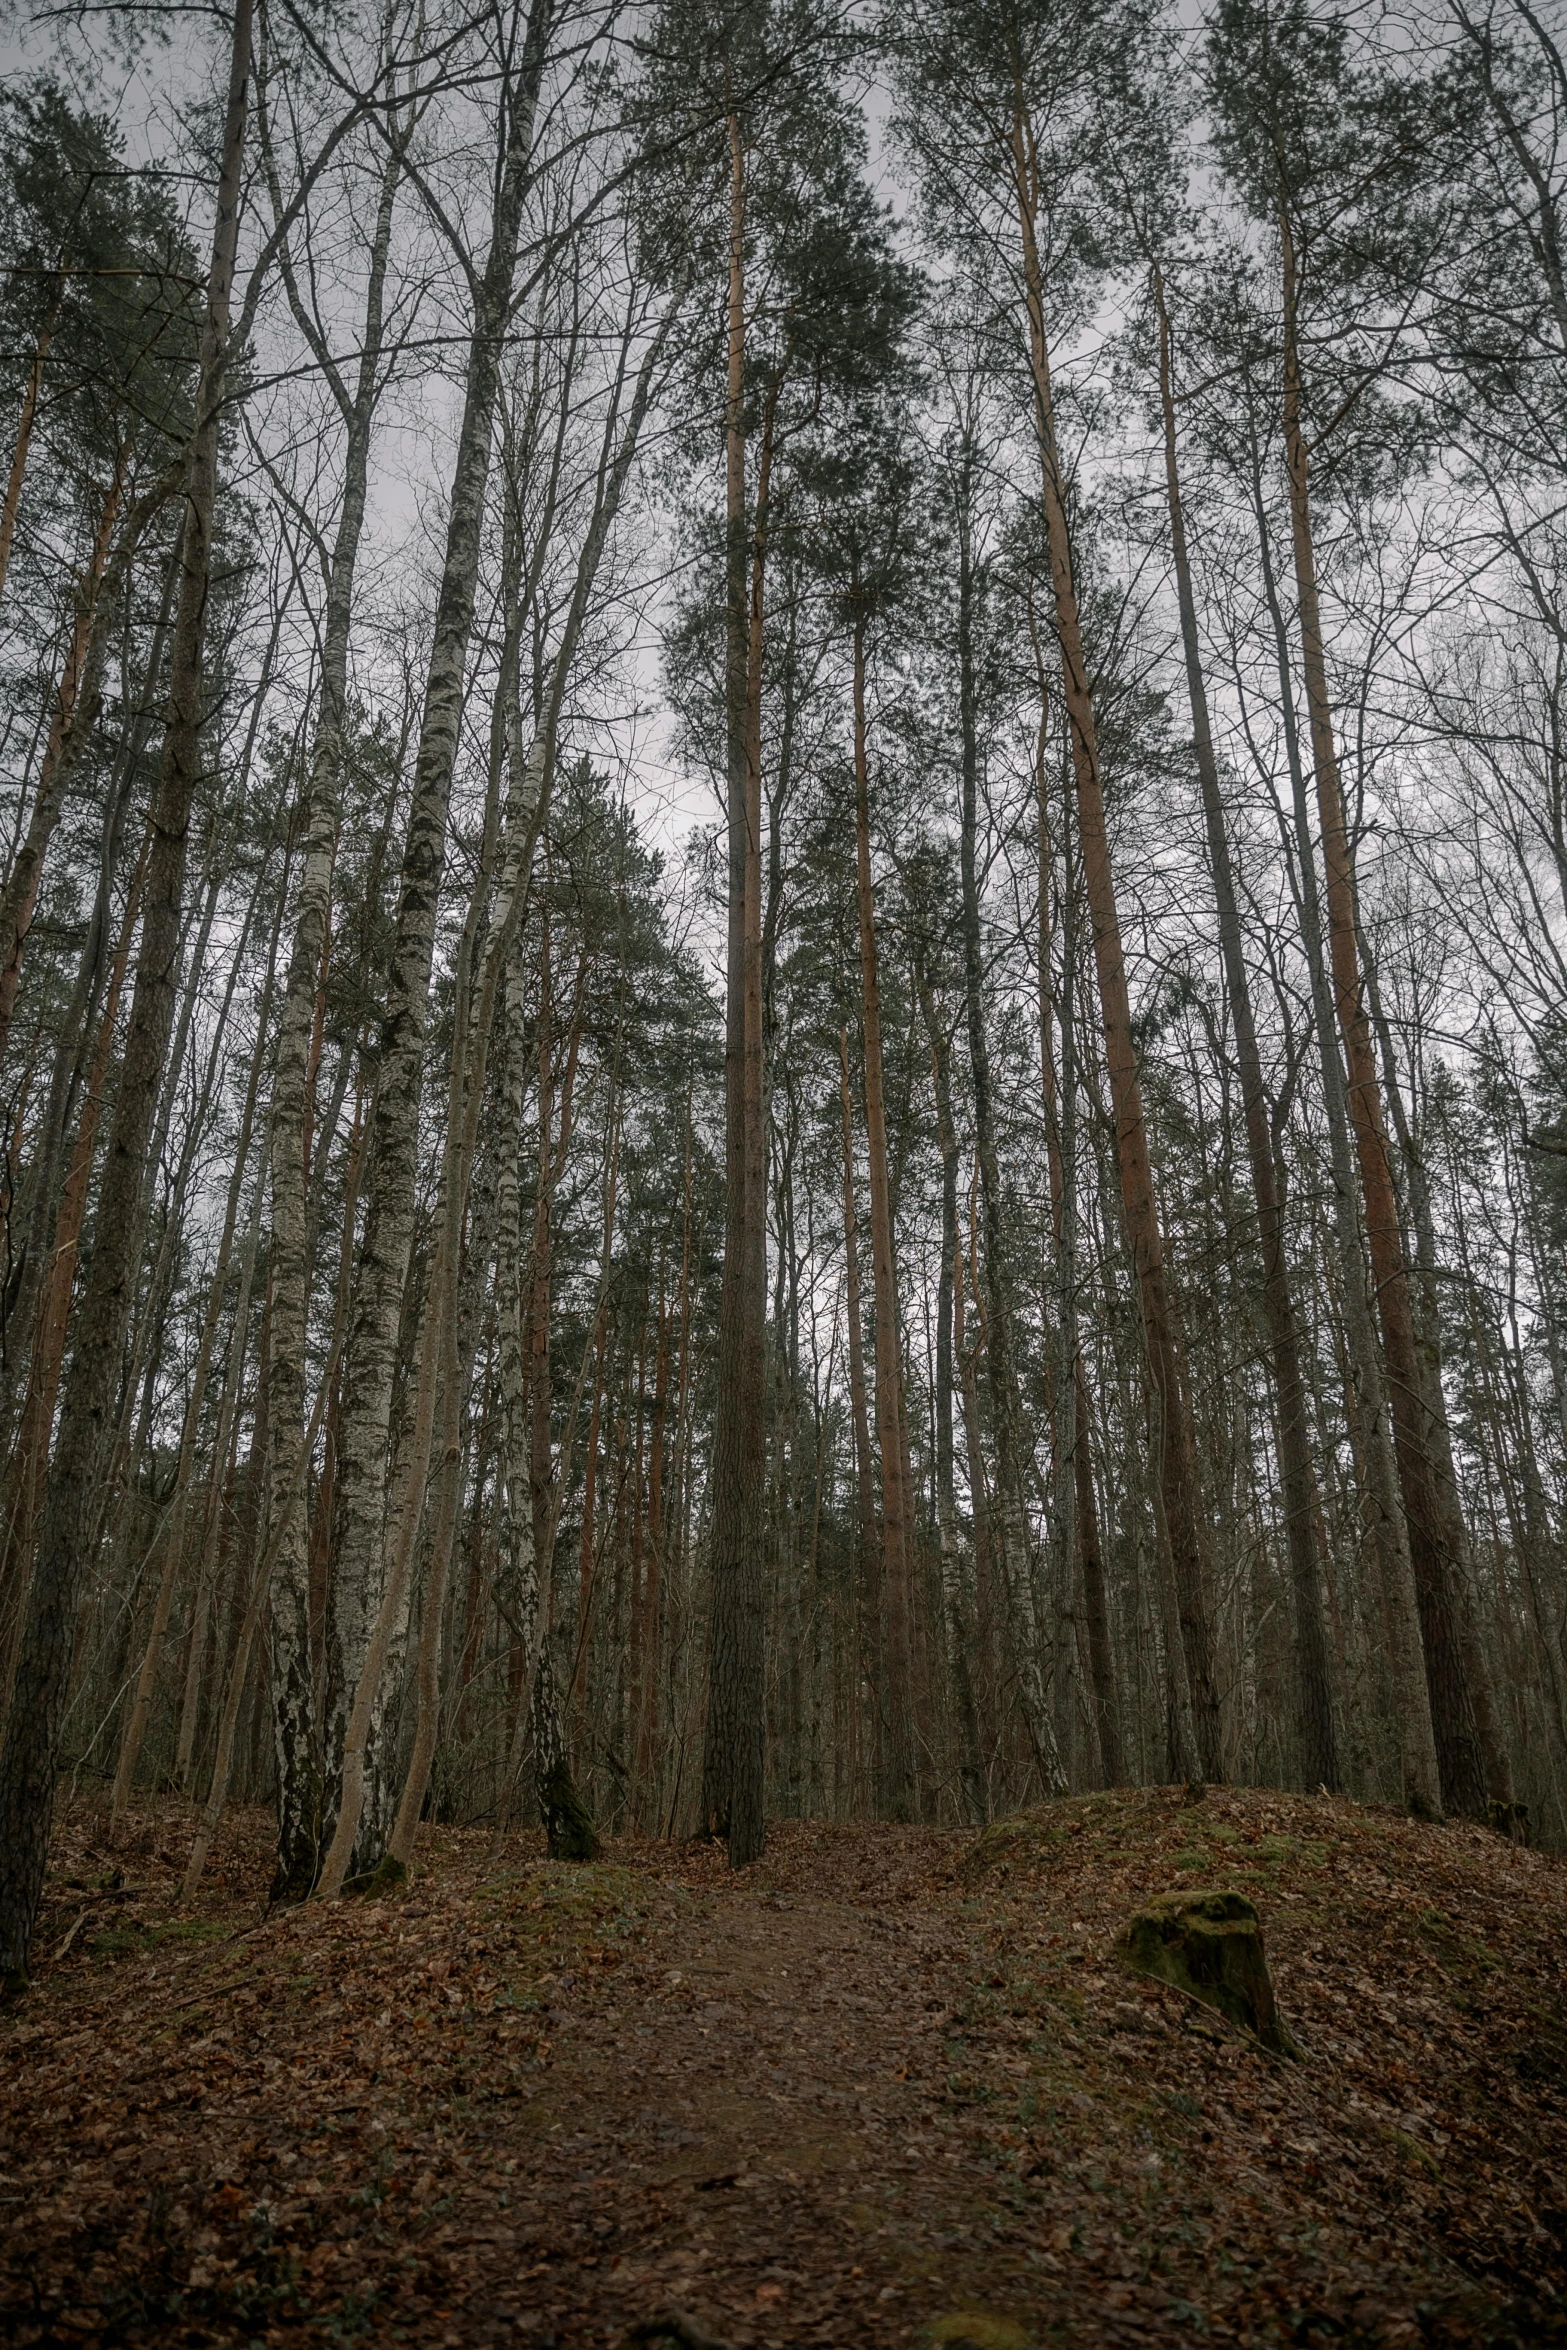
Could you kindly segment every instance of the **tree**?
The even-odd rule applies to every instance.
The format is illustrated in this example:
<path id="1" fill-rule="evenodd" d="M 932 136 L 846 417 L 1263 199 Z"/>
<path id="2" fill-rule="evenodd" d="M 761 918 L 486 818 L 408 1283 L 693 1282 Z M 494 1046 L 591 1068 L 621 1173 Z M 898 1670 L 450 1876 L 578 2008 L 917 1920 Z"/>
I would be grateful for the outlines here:
<path id="1" fill-rule="evenodd" d="M 239 0 L 234 21 L 215 222 L 188 469 L 179 594 L 171 657 L 171 692 L 146 883 L 136 978 L 88 1283 L 79 1317 L 37 1545 L 33 1592 L 0 1765 L 0 1816 L 6 1823 L 0 1874 L 0 1975 L 11 1985 L 21 1981 L 43 1879 L 68 1670 L 73 1607 L 85 1571 L 108 1422 L 140 1250 L 147 1149 L 173 1014 L 189 820 L 197 779 L 220 411 L 228 352 L 229 306 L 234 275 L 250 68 L 250 0 Z"/>

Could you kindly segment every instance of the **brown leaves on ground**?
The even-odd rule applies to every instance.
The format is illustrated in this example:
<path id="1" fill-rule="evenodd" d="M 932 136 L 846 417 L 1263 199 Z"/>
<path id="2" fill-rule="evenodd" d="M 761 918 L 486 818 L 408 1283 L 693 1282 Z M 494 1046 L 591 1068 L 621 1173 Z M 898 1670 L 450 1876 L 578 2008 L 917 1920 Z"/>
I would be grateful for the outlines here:
<path id="1" fill-rule="evenodd" d="M 591 1869 L 552 1868 L 529 1841 L 434 1830 L 404 1897 L 260 1916 L 268 1823 L 232 1825 L 205 1909 L 178 1907 L 179 1818 L 154 1814 L 131 1849 L 108 1853 L 85 1811 L 67 1821 L 36 1953 L 37 1986 L 1 2026 L 0 2209 L 6 2217 L 0 2331 L 19 2343 L 597 2343 L 708 2338 L 739 2346 L 1225 2342 L 1496 2345 L 1567 2339 L 1566 1865 L 1465 1826 L 1427 1827 L 1342 1802 L 1216 1791 L 1195 1808 L 1159 1790 L 1057 1802 L 974 1840 L 938 1831 L 779 1825 L 758 1865 L 731 1877 L 714 1850 L 620 1841 Z M 1308 2060 L 1281 2064 L 1176 1991 L 1123 1973 L 1112 1941 L 1141 1898 L 1186 1884 L 1240 1887 L 1261 1909 L 1280 2004 Z"/>

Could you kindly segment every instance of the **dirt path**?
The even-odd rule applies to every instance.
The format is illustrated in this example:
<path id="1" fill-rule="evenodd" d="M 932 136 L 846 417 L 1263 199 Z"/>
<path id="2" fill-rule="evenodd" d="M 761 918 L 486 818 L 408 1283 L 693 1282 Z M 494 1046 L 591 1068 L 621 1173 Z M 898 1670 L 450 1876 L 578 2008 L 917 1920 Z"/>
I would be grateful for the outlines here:
<path id="1" fill-rule="evenodd" d="M 517 2217 L 517 2242 L 544 2252 L 548 2329 L 565 2341 L 604 2335 L 671 2306 L 698 2314 L 706 2327 L 780 2341 L 905 2340 L 939 2282 L 927 2214 L 932 2166 L 956 2166 L 960 2151 L 930 2136 L 928 2098 L 942 2062 L 942 2034 L 970 1970 L 967 1938 L 914 1887 L 952 1854 L 935 1838 L 906 1839 L 898 1850 L 906 1883 L 889 1882 L 885 1850 L 877 1847 L 861 1901 L 721 1886 L 667 1914 L 596 2013 L 555 2040 L 548 2093 L 528 2114 L 544 2159 L 527 2162 L 533 2199 Z M 956 2233 L 974 2182 L 948 2183 Z"/>
<path id="2" fill-rule="evenodd" d="M 89 1819 L 66 1845 L 41 1947 L 65 1952 L 0 2029 L 0 2336 L 24 2343 L 607 2345 L 666 2311 L 743 2350 L 972 2342 L 980 2350 L 1175 2342 L 1505 2345 L 1567 2340 L 1567 1869 L 1464 1827 L 1433 1831 L 1340 1805 L 1234 1793 L 1193 1814 L 1159 1791 L 1053 1807 L 975 1859 L 969 1839 L 931 1831 L 782 1827 L 755 1869 L 730 1877 L 713 1851 L 621 1843 L 593 1870 L 552 1869 L 526 1846 L 438 1832 L 406 1897 L 257 1919 L 266 1823 L 239 1823 L 204 1915 L 174 1906 L 179 1845 L 152 1836 L 114 1887 Z M 1172 1991 L 1126 1978 L 1110 1955 L 1115 1928 L 1146 1891 L 1219 1875 L 1252 1891 L 1267 1919 L 1279 1992 L 1309 2061 L 1281 2065 Z"/>

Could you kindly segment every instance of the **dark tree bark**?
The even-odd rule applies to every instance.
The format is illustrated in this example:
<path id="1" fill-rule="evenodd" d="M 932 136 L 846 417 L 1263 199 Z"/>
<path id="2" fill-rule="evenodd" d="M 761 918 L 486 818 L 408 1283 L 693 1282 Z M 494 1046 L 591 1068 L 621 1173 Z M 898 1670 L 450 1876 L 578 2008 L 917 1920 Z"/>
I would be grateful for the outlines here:
<path id="1" fill-rule="evenodd" d="M 38 1537 L 32 1593 L 0 1768 L 0 1979 L 21 1983 L 43 1882 L 77 1603 L 87 1567 L 126 1334 L 140 1269 L 146 1164 L 175 1007 L 189 820 L 199 772 L 204 660 L 221 407 L 227 358 L 250 73 L 252 0 L 236 0 L 212 257 L 209 268 L 186 496 L 181 577 L 171 663 L 171 693 L 153 821 L 136 977 L 89 1267 Z"/>
<path id="2" fill-rule="evenodd" d="M 762 1016 L 760 706 L 766 495 L 766 452 L 757 491 L 752 562 L 746 560 L 745 274 L 746 160 L 740 119 L 731 113 L 726 468 L 726 664 L 729 885 L 725 1051 L 726 1201 L 712 1479 L 709 1701 L 703 1764 L 702 1814 L 708 1830 L 725 1836 L 732 1867 L 758 1857 L 765 1834 L 765 1723 L 763 1666 L 766 1439 L 765 1435 L 766 1181 Z"/>
<path id="3" fill-rule="evenodd" d="M 1329 952 L 1336 1010 L 1348 1065 L 1348 1107 L 1359 1166 L 1367 1236 L 1383 1340 L 1397 1463 L 1414 1573 L 1444 1801 L 1452 1808 L 1483 1817 L 1489 1800 L 1509 1814 L 1514 1800 L 1510 1760 L 1498 1732 L 1479 1649 L 1462 1641 L 1460 1580 L 1466 1537 L 1452 1492 L 1444 1494 L 1435 1459 L 1440 1399 L 1427 1394 L 1422 1377 L 1379 1077 L 1359 968 L 1352 851 L 1345 816 L 1321 624 L 1298 336 L 1298 273 L 1288 205 L 1279 212 L 1283 274 L 1284 422 L 1300 637 L 1325 870 Z"/>
<path id="4" fill-rule="evenodd" d="M 1262 1068 L 1204 674 L 1179 474 L 1171 338 L 1162 275 L 1156 263 L 1151 272 L 1159 334 L 1159 370 L 1167 500 L 1192 728 L 1223 963 L 1240 1071 L 1243 1117 L 1262 1259 L 1263 1295 L 1278 1418 L 1283 1510 L 1293 1595 L 1296 1729 L 1304 1784 L 1336 1789 L 1340 1783 L 1335 1737 L 1331 1658 L 1316 1537 L 1317 1508 L 1307 1401 L 1283 1216 L 1278 1194 L 1270 1114 Z"/>

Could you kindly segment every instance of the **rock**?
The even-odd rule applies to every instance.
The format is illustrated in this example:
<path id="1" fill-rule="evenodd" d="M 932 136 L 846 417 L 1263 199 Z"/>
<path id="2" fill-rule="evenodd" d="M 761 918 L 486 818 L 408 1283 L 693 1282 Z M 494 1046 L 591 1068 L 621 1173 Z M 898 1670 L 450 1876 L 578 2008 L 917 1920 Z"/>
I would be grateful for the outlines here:
<path id="1" fill-rule="evenodd" d="M 1234 1891 L 1176 1892 L 1154 1898 L 1132 1917 L 1117 1944 L 1117 1954 L 1135 1972 L 1163 1981 L 1217 2010 L 1277 2055 L 1298 2059 L 1301 2053 L 1279 2015 L 1268 1969 L 1258 1912 L 1247 1896 Z"/>

